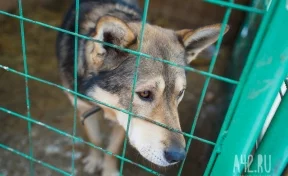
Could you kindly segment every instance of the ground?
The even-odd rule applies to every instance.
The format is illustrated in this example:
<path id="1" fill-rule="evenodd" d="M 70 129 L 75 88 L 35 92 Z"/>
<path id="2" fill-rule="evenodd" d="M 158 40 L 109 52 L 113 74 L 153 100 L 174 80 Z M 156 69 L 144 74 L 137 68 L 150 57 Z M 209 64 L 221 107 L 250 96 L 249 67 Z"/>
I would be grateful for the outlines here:
<path id="1" fill-rule="evenodd" d="M 59 129 L 68 133 L 72 133 L 73 119 L 73 110 L 62 90 L 33 80 L 29 80 L 29 93 L 31 105 L 31 115 L 35 119 Z M 27 57 L 29 70 L 29 74 L 58 84 L 60 84 L 55 55 L 55 41 L 57 32 L 31 23 L 25 23 L 25 33 Z M 36 124 L 32 124 L 32 133 L 34 156 L 38 159 L 70 172 L 71 166 L 71 139 L 54 132 Z M 223 82 L 212 79 L 210 83 L 197 125 L 195 135 L 215 142 L 224 116 L 227 108 L 227 100 L 226 86 Z M 0 64 L 14 69 L 23 72 L 23 63 L 19 23 L 17 19 L 5 17 L 0 17 Z M 0 68 L 0 106 L 24 115 L 26 114 L 25 84 L 24 78 Z M 28 138 L 27 121 L 8 114 L 4 112 L 0 112 L 0 143 L 18 150 L 28 154 Z M 190 132 L 191 127 L 199 100 L 205 77 L 189 71 L 188 76 L 188 87 L 184 99 L 180 105 L 179 110 L 182 127 L 185 132 Z M 43 6 L 35 3 L 28 4 L 24 4 L 24 16 L 56 26 L 59 26 L 64 13 L 68 6 L 69 1 L 64 1 L 60 4 L 51 4 Z M 195 175 L 202 175 L 212 150 L 212 146 L 193 139 L 184 168 L 182 176 Z M 0 175 L 24 176 L 29 175 L 29 161 L 4 149 L 0 149 Z M 149 17 L 150 21 L 167 27 L 178 28 L 183 28 L 187 25 L 187 21 L 170 20 L 164 16 L 169 12 L 162 13 L 156 8 L 160 1 L 152 1 L 150 8 L 151 15 Z M 133 149 L 129 146 L 127 152 L 127 157 L 133 161 L 157 170 L 165 175 L 176 175 L 180 165 L 170 168 L 162 169 L 152 165 L 146 161 Z M 224 76 L 229 65 L 230 47 L 226 45 L 222 47 L 213 73 Z M 88 146 L 81 143 L 77 143 L 75 157 L 76 171 L 77 175 L 88 175 L 83 170 L 83 166 L 81 160 L 87 153 Z M 135 175 L 142 176 L 150 174 L 135 166 L 130 164 L 125 164 L 124 171 L 124 175 L 131 176 Z M 201 70 L 207 71 L 210 63 L 209 54 L 201 56 L 198 62 L 192 63 L 192 67 Z M 35 175 L 58 175 L 60 174 L 38 164 L 35 164 Z M 80 123 L 77 123 L 77 136 L 84 137 Z M 213 19 L 206 23 L 207 24 L 222 18 L 222 14 L 218 19 Z M 108 122 L 104 121 L 102 128 L 106 126 Z M 198 22 L 192 20 L 191 25 Z M 161 16 L 156 18 L 158 12 Z M 181 4 L 174 3 L 180 6 Z"/>

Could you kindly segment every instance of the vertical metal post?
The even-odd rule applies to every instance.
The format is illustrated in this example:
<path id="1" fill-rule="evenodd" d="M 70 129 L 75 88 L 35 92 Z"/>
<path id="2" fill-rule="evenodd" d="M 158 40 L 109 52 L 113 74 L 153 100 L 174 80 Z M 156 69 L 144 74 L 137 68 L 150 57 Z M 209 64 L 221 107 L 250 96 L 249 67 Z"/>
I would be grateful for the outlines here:
<path id="1" fill-rule="evenodd" d="M 246 80 L 242 80 L 241 84 L 245 85 L 242 90 L 241 95 L 238 100 L 236 108 L 232 114 L 231 112 L 232 119 L 229 127 L 225 132 L 222 140 L 218 141 L 217 149 L 219 152 L 218 156 L 213 164 L 211 175 L 220 175 L 225 176 L 236 175 L 240 175 L 245 167 L 245 170 L 252 149 L 258 137 L 275 98 L 282 83 L 288 72 L 288 33 L 287 35 L 288 25 L 285 24 L 285 19 L 287 24 L 288 12 L 285 7 L 286 1 L 284 0 L 273 0 L 270 5 L 269 18 L 265 28 L 260 31 L 262 42 L 259 46 L 258 53 L 254 53 L 255 57 L 253 57 L 254 61 Z M 235 162 L 235 158 L 242 161 L 239 163 Z"/>
<path id="2" fill-rule="evenodd" d="M 288 130 L 287 126 L 288 122 L 288 93 L 286 93 L 283 98 L 264 136 L 255 154 L 254 153 L 253 161 L 249 170 L 246 174 L 253 173 L 257 173 L 265 175 L 281 175 L 288 163 Z"/>
<path id="3" fill-rule="evenodd" d="M 26 51 L 26 47 L 25 32 L 24 21 L 22 20 L 20 20 L 20 27 L 21 41 L 22 53 L 23 57 L 23 61 L 24 73 L 27 74 L 29 73 L 28 68 Z M 27 111 L 26 113 L 28 118 L 31 118 L 30 105 L 29 86 L 28 82 L 28 78 L 25 78 L 25 87 L 26 101 L 26 105 Z M 32 130 L 32 126 L 31 122 L 28 122 L 27 126 L 28 130 L 29 149 L 29 155 L 32 159 L 34 155 L 33 148 L 32 136 L 31 132 Z M 18 0 L 19 16 L 22 17 L 23 17 L 23 13 L 22 0 Z M 30 161 L 30 175 L 33 176 L 34 176 L 34 165 L 32 161 Z"/>

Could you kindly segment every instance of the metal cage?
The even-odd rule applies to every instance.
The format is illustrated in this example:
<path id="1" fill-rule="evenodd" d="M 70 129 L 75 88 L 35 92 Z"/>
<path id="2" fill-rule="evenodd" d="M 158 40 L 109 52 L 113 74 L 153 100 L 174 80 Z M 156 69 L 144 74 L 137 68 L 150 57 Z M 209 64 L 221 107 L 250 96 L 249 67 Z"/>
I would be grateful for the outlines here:
<path id="1" fill-rule="evenodd" d="M 48 163 L 41 161 L 34 157 L 31 135 L 31 124 L 37 124 L 71 139 L 73 143 L 78 142 L 84 143 L 89 146 L 102 151 L 109 155 L 112 155 L 121 160 L 120 173 L 122 175 L 125 163 L 130 163 L 154 175 L 160 175 L 162 174 L 152 169 L 134 162 L 126 158 L 127 139 L 127 135 L 131 118 L 145 118 L 131 112 L 135 87 L 137 80 L 137 71 L 141 59 L 150 59 L 161 62 L 193 72 L 206 76 L 205 81 L 191 129 L 189 133 L 180 132 L 157 122 L 151 122 L 178 133 L 181 133 L 188 138 L 186 149 L 188 152 L 192 140 L 197 140 L 215 146 L 206 169 L 204 175 L 221 175 L 225 176 L 247 174 L 281 175 L 283 173 L 288 161 L 288 130 L 287 126 L 288 102 L 288 94 L 281 92 L 281 101 L 271 121 L 262 135 L 260 143 L 254 148 L 260 135 L 271 108 L 284 80 L 287 87 L 288 61 L 288 2 L 285 0 L 255 1 L 250 6 L 246 6 L 236 3 L 232 0 L 227 1 L 221 0 L 204 0 L 207 2 L 227 8 L 222 22 L 222 26 L 219 39 L 216 44 L 216 49 L 207 72 L 190 67 L 178 65 L 174 63 L 151 56 L 141 52 L 142 39 L 146 21 L 149 3 L 149 0 L 145 0 L 142 22 L 142 26 L 140 40 L 140 46 L 137 51 L 131 50 L 100 41 L 78 34 L 79 0 L 75 0 L 76 9 L 75 32 L 66 31 L 60 28 L 27 18 L 23 14 L 22 5 L 21 0 L 18 0 L 19 10 L 19 15 L 15 15 L 1 10 L 0 14 L 18 19 L 20 23 L 23 60 L 24 62 L 24 73 L 0 64 L 0 68 L 10 72 L 24 77 L 26 85 L 26 98 L 27 114 L 20 114 L 0 106 L 0 110 L 27 121 L 30 147 L 29 153 L 23 153 L 8 146 L 0 142 L 0 147 L 11 152 L 30 160 L 30 175 L 33 175 L 34 163 L 38 163 L 63 175 L 74 175 L 75 163 L 74 146 L 72 154 L 71 172 L 66 171 L 56 167 L 52 163 Z M 78 37 L 96 42 L 100 42 L 107 46 L 116 48 L 123 51 L 128 52 L 137 56 L 133 85 L 132 98 L 129 109 L 120 109 L 100 101 L 85 96 L 78 93 L 76 83 L 72 91 L 61 86 L 43 79 L 30 75 L 27 63 L 24 22 L 31 23 L 75 36 L 75 65 L 77 59 Z M 77 111 L 75 107 L 74 112 L 74 121 L 73 132 L 70 134 L 43 123 L 33 118 L 30 113 L 29 84 L 29 80 L 34 80 L 60 89 L 74 94 L 74 103 L 77 104 L 77 97 L 84 98 L 97 103 L 123 112 L 129 115 L 129 120 L 122 155 L 116 155 L 76 136 L 76 119 Z M 228 22 L 232 10 L 237 10 L 244 11 L 251 15 L 247 17 L 242 30 L 247 30 L 253 23 L 253 15 L 261 16 L 261 22 L 259 28 L 253 32 L 257 35 L 253 40 L 248 42 L 251 49 L 246 49 L 247 53 L 241 62 L 245 66 L 234 79 L 212 74 L 223 38 L 224 29 Z M 209 83 L 211 79 L 216 79 L 231 84 L 233 97 L 217 140 L 216 142 L 203 139 L 194 135 L 195 129 L 207 90 Z M 259 171 L 259 163 L 262 158 L 255 156 L 272 155 L 271 162 L 271 168 L 268 173 L 266 169 Z M 237 40 L 238 44 L 246 40 L 246 36 L 240 34 Z M 185 160 L 180 165 L 179 171 L 177 175 L 181 175 Z M 236 53 L 233 57 L 234 62 L 239 62 Z M 234 53 L 241 51 L 236 42 L 236 47 Z M 77 84 L 77 70 L 74 70 L 75 81 Z M 241 158 L 241 162 L 235 163 L 235 162 L 237 157 Z M 256 157 L 251 160 L 251 155 Z"/>

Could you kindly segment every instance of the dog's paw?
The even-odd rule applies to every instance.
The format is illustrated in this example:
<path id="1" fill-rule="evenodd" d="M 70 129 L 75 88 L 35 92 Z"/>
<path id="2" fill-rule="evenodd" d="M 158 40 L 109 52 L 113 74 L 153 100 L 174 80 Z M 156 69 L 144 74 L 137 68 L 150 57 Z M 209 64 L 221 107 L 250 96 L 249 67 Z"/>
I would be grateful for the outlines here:
<path id="1" fill-rule="evenodd" d="M 84 171 L 90 174 L 95 173 L 95 171 L 101 170 L 102 169 L 102 165 L 103 161 L 101 156 L 95 151 L 91 152 L 87 157 L 85 157 L 82 161 L 85 166 L 84 167 Z"/>
<path id="2" fill-rule="evenodd" d="M 120 176 L 120 174 L 118 170 L 116 169 L 117 170 L 113 170 L 103 169 L 102 174 L 102 176 Z"/>

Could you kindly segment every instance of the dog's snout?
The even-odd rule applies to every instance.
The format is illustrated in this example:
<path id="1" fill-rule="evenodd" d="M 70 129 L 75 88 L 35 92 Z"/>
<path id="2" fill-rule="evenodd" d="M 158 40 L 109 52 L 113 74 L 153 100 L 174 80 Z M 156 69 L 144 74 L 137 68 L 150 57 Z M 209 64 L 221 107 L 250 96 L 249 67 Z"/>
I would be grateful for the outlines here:
<path id="1" fill-rule="evenodd" d="M 172 147 L 167 148 L 164 152 L 164 156 L 167 162 L 171 164 L 174 163 L 176 163 L 180 161 L 184 160 L 184 159 L 186 156 L 186 152 L 184 147 L 170 146 Z"/>

